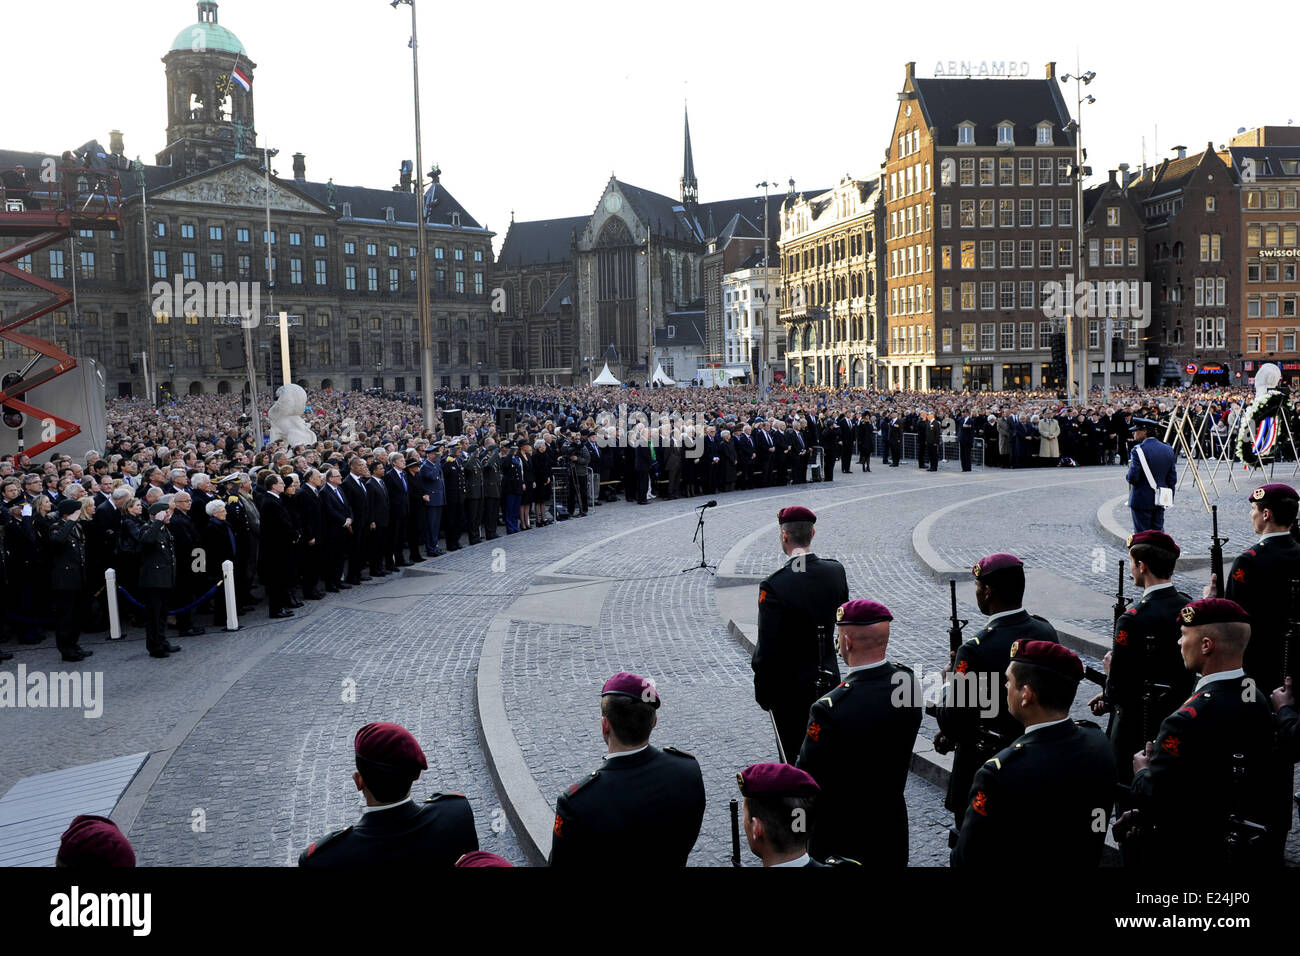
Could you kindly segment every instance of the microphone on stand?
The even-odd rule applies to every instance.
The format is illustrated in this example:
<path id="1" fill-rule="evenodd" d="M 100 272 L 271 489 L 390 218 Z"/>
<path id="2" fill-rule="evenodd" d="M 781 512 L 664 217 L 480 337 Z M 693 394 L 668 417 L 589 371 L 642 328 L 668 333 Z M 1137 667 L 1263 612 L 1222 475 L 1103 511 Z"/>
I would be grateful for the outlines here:
<path id="1" fill-rule="evenodd" d="M 711 500 L 705 504 L 697 507 L 702 509 L 715 507 L 717 504 L 717 500 Z"/>

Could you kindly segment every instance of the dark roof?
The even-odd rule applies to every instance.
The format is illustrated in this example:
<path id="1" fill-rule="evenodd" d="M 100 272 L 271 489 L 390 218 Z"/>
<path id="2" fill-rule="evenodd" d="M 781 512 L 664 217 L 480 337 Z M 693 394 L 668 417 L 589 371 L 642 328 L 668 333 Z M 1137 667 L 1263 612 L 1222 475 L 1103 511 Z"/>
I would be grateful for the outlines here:
<path id="1" fill-rule="evenodd" d="M 395 221 L 415 224 L 417 214 L 416 200 L 413 194 L 399 191 L 334 184 L 334 207 L 341 215 L 343 203 L 351 203 L 352 219 L 386 220 L 386 207 L 393 207 Z M 459 213 L 459 226 L 470 228 L 482 228 L 463 206 L 440 183 L 432 186 L 427 197 L 430 204 L 427 222 L 432 225 L 453 226 L 453 214 Z M 329 184 L 281 178 L 281 182 L 295 188 L 322 204 L 327 204 Z"/>
<path id="2" fill-rule="evenodd" d="M 589 216 L 572 217 L 524 222 L 513 221 L 509 226 L 497 262 L 501 266 L 520 266 L 544 263 L 569 262 L 573 259 L 572 246 L 573 235 L 575 231 L 580 235 L 587 223 Z"/>
<path id="3" fill-rule="evenodd" d="M 702 228 L 697 229 L 690 221 L 680 200 L 616 180 L 622 192 L 628 199 L 638 217 L 651 228 L 653 235 L 663 238 L 672 238 L 684 241 L 700 241 Z"/>
<path id="4" fill-rule="evenodd" d="M 1074 145 L 1073 134 L 1063 131 L 1071 118 L 1054 80 L 1045 79 L 940 79 L 918 78 L 913 80 L 925 116 L 937 132 L 936 145 L 946 148 L 957 144 L 957 125 L 968 120 L 975 125 L 975 144 L 994 147 L 997 137 L 997 124 L 1007 120 L 1014 124 L 1013 138 L 1017 146 L 1033 146 L 1036 142 L 1038 124 L 1046 119 L 1054 124 L 1054 145 Z"/>
<path id="5" fill-rule="evenodd" d="M 1249 158 L 1255 161 L 1254 175 L 1262 178 L 1292 176 L 1296 174 L 1285 173 L 1280 160 L 1296 161 L 1300 160 L 1300 145 L 1292 146 L 1270 146 L 1250 147 L 1232 146 L 1227 149 L 1232 165 L 1240 180 L 1243 159 Z"/>
<path id="6" fill-rule="evenodd" d="M 540 309 L 540 314 L 559 314 L 567 310 L 573 310 L 573 284 L 571 275 L 566 274 L 557 285 L 555 289 L 547 299 Z"/>
<path id="7" fill-rule="evenodd" d="M 665 327 L 654 329 L 655 347 L 703 347 L 705 343 L 705 314 L 702 309 L 670 312 L 665 315 Z M 673 326 L 674 335 L 670 338 L 668 334 L 667 326 Z"/>
<path id="8" fill-rule="evenodd" d="M 1109 183 L 1086 188 L 1083 193 L 1083 202 L 1084 206 L 1083 221 L 1086 223 L 1090 218 L 1095 207 L 1107 190 Z"/>

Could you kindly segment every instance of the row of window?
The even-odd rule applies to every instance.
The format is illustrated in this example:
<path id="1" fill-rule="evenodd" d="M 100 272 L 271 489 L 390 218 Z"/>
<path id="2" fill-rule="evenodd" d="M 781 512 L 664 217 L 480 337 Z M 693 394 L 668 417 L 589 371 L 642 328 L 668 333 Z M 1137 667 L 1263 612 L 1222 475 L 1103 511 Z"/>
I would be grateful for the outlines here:
<path id="1" fill-rule="evenodd" d="M 1009 121 L 1003 121 L 997 125 L 997 145 L 1014 145 L 1014 125 Z M 969 121 L 965 121 L 958 125 L 958 145 L 975 145 L 975 124 Z M 1053 145 L 1053 128 L 1051 123 L 1045 121 L 1037 125 L 1035 144 L 1041 146 L 1048 146 Z"/>
<path id="2" fill-rule="evenodd" d="M 224 241 L 224 226 L 211 224 L 208 228 L 208 238 L 212 241 Z M 166 219 L 153 220 L 155 238 L 166 238 L 168 231 Z M 251 243 L 251 230 L 247 227 L 236 227 L 236 243 L 245 244 Z M 181 223 L 179 236 L 183 239 L 196 239 L 196 228 L 194 224 Z M 291 230 L 288 234 L 289 247 L 302 247 L 304 235 L 301 231 Z M 311 237 L 314 248 L 323 249 L 327 247 L 327 234 L 314 232 Z M 454 246 L 451 254 L 455 261 L 465 261 L 467 249 L 462 246 Z M 400 254 L 400 243 L 389 241 L 387 245 L 388 258 L 397 258 Z M 367 241 L 364 245 L 368 257 L 377 257 L 380 243 Z M 344 253 L 355 256 L 358 244 L 356 240 L 344 240 Z M 433 249 L 433 258 L 437 260 L 446 259 L 447 248 L 437 244 Z M 484 262 L 484 250 L 480 248 L 470 250 L 474 262 Z M 95 238 L 94 230 L 79 230 L 81 238 Z M 418 253 L 416 246 L 407 246 L 407 256 L 414 259 Z M 277 230 L 272 230 L 269 234 L 271 245 L 278 244 Z M 262 240 L 264 245 L 267 241 L 268 233 L 263 229 Z M 110 238 L 116 238 L 116 233 L 112 233 Z"/>
<path id="3" fill-rule="evenodd" d="M 1035 351 L 1035 322 L 1006 322 L 1001 323 L 963 323 L 960 327 L 961 351 Z M 1135 327 L 1130 328 L 1125 321 L 1112 322 L 1113 333 L 1124 338 L 1129 347 L 1138 348 L 1141 330 Z M 1089 324 L 1089 350 L 1101 349 L 1105 322 L 1093 319 Z M 1038 322 L 1038 348 L 1046 350 L 1050 347 L 1050 337 L 1056 329 L 1051 321 Z M 949 353 L 953 352 L 953 329 L 949 327 L 941 330 L 941 352 Z M 915 336 L 900 337 L 900 343 L 913 346 L 900 351 L 920 351 L 921 338 L 918 330 Z M 893 331 L 921 328 L 920 327 L 896 327 Z M 928 352 L 929 336 L 926 328 L 925 345 Z"/>
<path id="4" fill-rule="evenodd" d="M 1059 282 L 1010 281 L 963 282 L 957 287 L 961 311 L 986 310 L 1035 310 L 1055 306 L 1062 291 Z M 1088 308 L 1095 313 L 1102 312 L 1117 313 L 1140 301 L 1140 283 L 1135 280 L 1128 283 L 1126 303 L 1124 296 L 1124 282 L 1091 283 L 1088 292 Z M 954 289 L 951 285 L 940 288 L 940 309 L 947 312 L 953 309 Z M 890 314 L 915 314 L 915 310 L 907 311 L 912 296 L 900 295 L 898 303 L 903 311 L 894 310 Z"/>
<path id="5" fill-rule="evenodd" d="M 887 230 L 887 239 L 891 239 L 927 232 L 931 229 L 931 207 L 929 203 L 916 203 L 891 212 Z"/>
<path id="6" fill-rule="evenodd" d="M 1295 329 L 1287 330 L 1248 330 L 1246 334 L 1246 352 L 1261 352 L 1261 340 L 1264 352 L 1274 352 L 1279 351 L 1279 341 L 1281 345 L 1281 352 L 1295 352 L 1297 348 L 1297 333 Z"/>
<path id="7" fill-rule="evenodd" d="M 1248 223 L 1246 229 L 1247 247 L 1278 247 L 1295 248 L 1297 244 L 1297 224 L 1293 223 L 1281 224 L 1270 224 Z"/>
<path id="8" fill-rule="evenodd" d="M 931 163 L 922 164 L 916 163 L 890 173 L 888 201 L 892 202 L 903 198 L 932 189 L 931 172 Z"/>
<path id="9" fill-rule="evenodd" d="M 846 259 L 861 256 L 870 252 L 871 242 L 870 233 L 854 232 L 841 239 L 824 241 L 797 249 L 783 257 L 783 270 L 788 274 Z"/>
<path id="10" fill-rule="evenodd" d="M 1280 298 L 1271 296 L 1266 297 L 1250 296 L 1247 300 L 1247 310 L 1246 314 L 1248 318 L 1271 317 L 1295 317 L 1297 313 L 1297 306 L 1295 297 L 1284 297 Z"/>
<path id="11" fill-rule="evenodd" d="M 1008 199 L 996 200 L 989 199 L 979 200 L 961 200 L 959 204 L 959 224 L 962 228 L 982 228 L 995 228 L 1069 227 L 1073 226 L 1073 200 L 1064 198 L 1056 200 L 1049 198 L 1036 200 L 1023 198 L 1018 200 Z M 940 228 L 949 230 L 952 226 L 952 208 L 950 204 L 940 204 Z"/>
<path id="12" fill-rule="evenodd" d="M 1261 263 L 1259 261 L 1247 263 L 1247 282 L 1280 282 L 1293 283 L 1297 281 L 1297 265 L 1293 262 L 1285 263 L 1269 262 Z"/>
<path id="13" fill-rule="evenodd" d="M 1044 239 L 1040 240 L 1004 240 L 1000 241 L 986 240 L 978 242 L 978 258 L 976 254 L 977 244 L 974 240 L 959 243 L 959 268 L 964 270 L 985 269 L 1041 268 L 1072 267 L 1074 259 L 1074 241 L 1070 239 Z M 942 245 L 940 249 L 940 269 L 953 270 L 953 245 Z"/>
<path id="14" fill-rule="evenodd" d="M 976 157 L 962 157 L 957 160 L 958 185 L 963 187 L 1017 186 L 1021 187 L 1067 185 L 1071 183 L 1071 159 L 1067 157 L 980 157 L 977 166 Z M 941 184 L 946 186 L 952 183 L 945 180 Z"/>
<path id="15" fill-rule="evenodd" d="M 1297 209 L 1297 189 L 1246 189 L 1245 194 L 1245 208 L 1250 209 Z"/>

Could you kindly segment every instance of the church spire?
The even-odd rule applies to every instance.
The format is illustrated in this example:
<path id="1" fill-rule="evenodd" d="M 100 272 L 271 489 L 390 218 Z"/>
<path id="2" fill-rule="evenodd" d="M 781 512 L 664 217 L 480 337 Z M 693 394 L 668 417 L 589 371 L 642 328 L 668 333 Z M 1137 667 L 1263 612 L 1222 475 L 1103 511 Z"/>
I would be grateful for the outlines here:
<path id="1" fill-rule="evenodd" d="M 680 182 L 682 203 L 694 205 L 698 202 L 698 185 L 695 174 L 689 127 L 689 115 L 684 105 L 685 127 L 685 138 L 683 175 Z"/>

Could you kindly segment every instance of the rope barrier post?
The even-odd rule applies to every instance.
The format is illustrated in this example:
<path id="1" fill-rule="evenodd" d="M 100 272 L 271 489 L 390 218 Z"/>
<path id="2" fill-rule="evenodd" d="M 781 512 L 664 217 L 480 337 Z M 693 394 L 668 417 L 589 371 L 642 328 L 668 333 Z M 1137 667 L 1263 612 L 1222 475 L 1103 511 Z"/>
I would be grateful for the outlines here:
<path id="1" fill-rule="evenodd" d="M 224 589 L 224 597 L 226 608 L 226 631 L 235 631 L 239 629 L 235 583 L 234 567 L 232 560 L 224 560 L 221 565 L 222 569 Z"/>
<path id="2" fill-rule="evenodd" d="M 115 569 L 110 567 L 105 570 L 105 597 L 107 605 L 110 627 L 109 640 L 121 640 L 122 632 L 117 596 L 116 575 Z"/>

